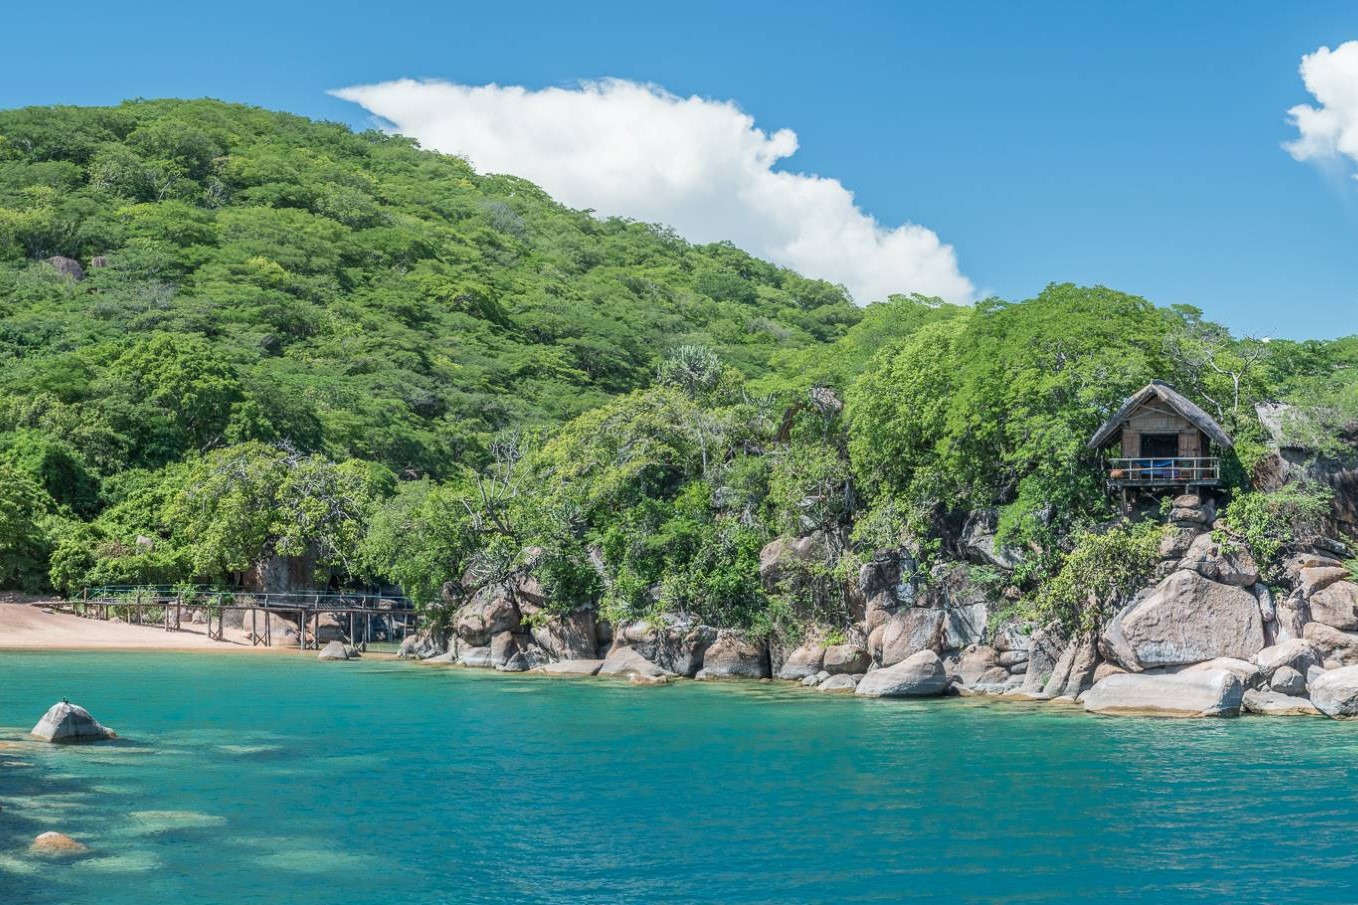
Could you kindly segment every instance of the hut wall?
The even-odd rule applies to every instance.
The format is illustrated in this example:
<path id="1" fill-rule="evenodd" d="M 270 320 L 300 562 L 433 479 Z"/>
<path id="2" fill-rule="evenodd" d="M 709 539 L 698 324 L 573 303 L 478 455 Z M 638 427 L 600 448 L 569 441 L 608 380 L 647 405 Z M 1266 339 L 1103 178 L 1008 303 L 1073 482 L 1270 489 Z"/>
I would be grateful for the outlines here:
<path id="1" fill-rule="evenodd" d="M 1140 457 L 1140 442 L 1142 434 L 1178 434 L 1178 456 L 1183 457 L 1197 457 L 1202 455 L 1201 433 L 1194 424 L 1157 399 L 1140 406 L 1127 418 L 1123 425 L 1121 439 L 1121 455 L 1130 458 Z"/>

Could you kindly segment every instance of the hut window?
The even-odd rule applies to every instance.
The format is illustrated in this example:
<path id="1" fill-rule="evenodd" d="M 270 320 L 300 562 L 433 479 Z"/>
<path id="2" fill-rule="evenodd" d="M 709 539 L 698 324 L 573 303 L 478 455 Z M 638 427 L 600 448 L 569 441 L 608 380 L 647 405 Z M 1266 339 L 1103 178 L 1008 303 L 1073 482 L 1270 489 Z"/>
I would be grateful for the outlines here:
<path id="1" fill-rule="evenodd" d="M 1140 442 L 1140 456 L 1144 458 L 1172 458 L 1178 456 L 1179 448 L 1179 437 L 1177 433 L 1146 433 L 1141 435 Z"/>

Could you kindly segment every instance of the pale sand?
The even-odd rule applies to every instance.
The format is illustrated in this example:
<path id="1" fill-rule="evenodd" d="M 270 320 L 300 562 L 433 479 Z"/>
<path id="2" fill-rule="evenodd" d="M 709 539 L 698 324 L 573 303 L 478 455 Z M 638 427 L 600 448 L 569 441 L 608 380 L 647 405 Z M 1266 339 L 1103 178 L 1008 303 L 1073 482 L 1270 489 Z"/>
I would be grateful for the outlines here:
<path id="1" fill-rule="evenodd" d="M 227 629 L 225 641 L 208 640 L 206 626 L 185 624 L 179 631 L 169 632 L 154 626 L 142 626 L 84 618 L 58 612 L 43 613 L 41 607 L 15 603 L 0 603 L 0 649 L 32 649 L 49 650 L 72 649 L 116 649 L 240 651 L 296 651 L 295 647 L 251 647 L 240 630 Z"/>

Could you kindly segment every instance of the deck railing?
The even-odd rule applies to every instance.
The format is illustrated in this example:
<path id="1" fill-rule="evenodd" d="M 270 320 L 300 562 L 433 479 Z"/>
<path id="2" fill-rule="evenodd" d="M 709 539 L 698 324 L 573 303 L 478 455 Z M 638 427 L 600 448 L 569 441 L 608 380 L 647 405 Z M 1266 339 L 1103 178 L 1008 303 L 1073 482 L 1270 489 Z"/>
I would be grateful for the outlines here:
<path id="1" fill-rule="evenodd" d="M 1216 457 L 1139 457 L 1135 458 L 1108 458 L 1108 478 L 1110 483 L 1117 486 L 1215 485 L 1220 483 L 1220 460 Z"/>

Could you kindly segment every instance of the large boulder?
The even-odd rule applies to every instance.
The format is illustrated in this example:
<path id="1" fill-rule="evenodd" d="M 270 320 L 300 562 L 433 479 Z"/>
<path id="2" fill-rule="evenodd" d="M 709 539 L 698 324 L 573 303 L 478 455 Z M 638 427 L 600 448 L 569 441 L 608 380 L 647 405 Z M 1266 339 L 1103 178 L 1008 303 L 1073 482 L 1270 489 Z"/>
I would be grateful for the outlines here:
<path id="1" fill-rule="evenodd" d="M 1290 667 L 1304 676 L 1312 665 L 1317 665 L 1323 660 L 1314 644 L 1302 639 L 1290 639 L 1263 649 L 1254 658 L 1254 663 L 1260 667 L 1266 677 L 1270 679 L 1278 669 L 1285 666 Z"/>
<path id="2" fill-rule="evenodd" d="M 46 258 L 44 262 L 64 277 L 72 281 L 79 281 L 85 278 L 85 270 L 77 260 L 68 257 L 56 255 Z"/>
<path id="3" fill-rule="evenodd" d="M 1266 678 L 1260 668 L 1254 662 L 1228 657 L 1219 657 L 1212 660 L 1191 665 L 1176 671 L 1184 673 L 1191 673 L 1215 670 L 1224 670 L 1232 673 L 1246 689 L 1258 687 L 1263 684 Z"/>
<path id="4" fill-rule="evenodd" d="M 777 592 L 782 584 L 808 568 L 826 565 L 830 562 L 832 551 L 828 536 L 823 532 L 817 531 L 805 537 L 794 538 L 780 537 L 766 545 L 760 552 L 759 570 L 762 585 L 768 592 Z"/>
<path id="5" fill-rule="evenodd" d="M 561 615 L 554 615 L 534 620 L 531 630 L 533 640 L 550 656 L 558 660 L 589 659 L 595 656 L 599 645 L 594 610 L 584 609 Z"/>
<path id="6" fill-rule="evenodd" d="M 999 680 L 999 685 L 1008 681 L 1008 669 L 1000 669 L 998 662 L 999 656 L 992 647 L 984 645 L 972 645 L 959 653 L 951 655 L 944 662 L 946 671 L 964 687 L 976 687 L 983 676 L 991 678 L 999 675 L 990 671 L 998 669 L 1004 674 L 1004 678 Z"/>
<path id="7" fill-rule="evenodd" d="M 562 676 L 593 676 L 597 674 L 605 661 L 600 659 L 581 659 L 579 660 L 563 660 L 546 663 L 537 667 L 537 671 L 547 675 Z"/>
<path id="8" fill-rule="evenodd" d="M 1305 625 L 1302 638 L 1312 643 L 1319 656 L 1322 663 L 1334 662 L 1341 666 L 1358 665 L 1358 634 L 1348 633 L 1323 623 L 1311 622 Z"/>
<path id="9" fill-rule="evenodd" d="M 1241 588 L 1213 581 L 1193 570 L 1178 570 L 1166 578 L 1148 595 L 1131 603 L 1114 617 L 1099 643 L 1105 656 L 1133 672 L 1159 666 L 1185 665 L 1221 657 L 1250 659 L 1265 646 L 1262 618 L 1254 595 Z"/>
<path id="10" fill-rule="evenodd" d="M 855 689 L 855 694 L 872 697 L 920 697 L 941 695 L 948 688 L 950 681 L 937 654 L 929 650 L 923 650 L 912 655 L 902 662 L 867 673 Z"/>
<path id="11" fill-rule="evenodd" d="M 1066 643 L 1054 629 L 1049 627 L 1034 631 L 1030 637 L 1027 650 L 1028 659 L 1021 689 L 1027 696 L 1040 696 L 1053 673 L 1065 649 Z M 996 637 L 997 648 L 1001 640 L 998 636 Z"/>
<path id="12" fill-rule="evenodd" d="M 871 665 L 871 655 L 862 645 L 847 643 L 827 646 L 824 651 L 823 662 L 823 669 L 831 675 L 865 673 Z"/>
<path id="13" fill-rule="evenodd" d="M 1306 690 L 1306 681 L 1304 675 L 1292 667 L 1284 665 L 1278 668 L 1269 680 L 1269 690 L 1291 696 L 1299 696 L 1304 694 Z"/>
<path id="14" fill-rule="evenodd" d="M 1091 634 L 1072 640 L 1054 666 L 1049 678 L 1042 688 L 1041 697 L 1048 699 L 1065 696 L 1075 697 L 1092 685 L 1092 678 L 1099 661 L 1096 638 Z"/>
<path id="15" fill-rule="evenodd" d="M 813 675 L 821 671 L 826 647 L 814 640 L 803 644 L 791 652 L 781 666 L 778 672 L 778 678 L 792 680 L 800 680 Z"/>
<path id="16" fill-rule="evenodd" d="M 1350 666 L 1326 671 L 1310 682 L 1310 693 L 1311 701 L 1319 711 L 1332 718 L 1339 719 L 1351 719 L 1358 715 L 1358 666 Z"/>
<path id="17" fill-rule="evenodd" d="M 1317 715 L 1319 712 L 1312 702 L 1304 697 L 1293 696 L 1270 690 L 1246 689 L 1242 699 L 1242 709 L 1246 712 L 1258 715 L 1273 716 L 1288 716 Z"/>
<path id="18" fill-rule="evenodd" d="M 921 651 L 939 649 L 941 642 L 944 613 L 941 609 L 910 607 L 892 614 L 884 626 L 880 659 L 883 666 L 891 666 L 901 662 Z"/>
<path id="19" fill-rule="evenodd" d="M 973 561 L 990 565 L 1008 571 L 1012 570 L 1023 563 L 1022 552 L 1013 548 L 1002 546 L 997 542 L 996 529 L 998 522 L 998 511 L 994 509 L 983 509 L 971 512 L 964 523 L 961 539 L 962 550 Z"/>
<path id="20" fill-rule="evenodd" d="M 1309 595 L 1308 601 L 1311 620 L 1343 630 L 1358 630 L 1358 584 L 1347 580 L 1342 580 L 1331 583 Z"/>
<path id="21" fill-rule="evenodd" d="M 48 742 L 65 743 L 82 743 L 116 738 L 116 733 L 100 724 L 86 709 L 63 700 L 51 707 L 31 730 L 31 734 Z"/>
<path id="22" fill-rule="evenodd" d="M 519 630 L 522 619 L 518 607 L 505 589 L 497 586 L 483 589 L 476 594 L 471 601 L 459 608 L 455 614 L 454 629 L 459 637 L 473 646 L 487 646 L 494 635 Z"/>
<path id="23" fill-rule="evenodd" d="M 346 661 L 357 657 L 357 651 L 352 651 L 341 640 L 331 640 L 318 653 L 317 660 L 330 661 L 339 660 Z"/>
<path id="24" fill-rule="evenodd" d="M 1084 693 L 1081 700 L 1087 712 L 1110 715 L 1157 715 L 1186 717 L 1205 716 L 1234 716 L 1240 712 L 1244 689 L 1238 678 L 1230 671 L 1219 669 L 1175 674 L 1139 674 L 1127 673 L 1108 676 Z"/>
<path id="25" fill-rule="evenodd" d="M 605 659 L 598 670 L 599 675 L 631 678 L 635 677 L 654 678 L 666 677 L 671 673 L 647 659 L 633 648 L 624 646 L 614 648 Z"/>
<path id="26" fill-rule="evenodd" d="M 858 677 L 848 674 L 839 674 L 830 676 L 816 686 L 821 692 L 853 692 L 860 681 Z"/>
<path id="27" fill-rule="evenodd" d="M 1296 584 L 1305 596 L 1309 597 L 1319 592 L 1338 582 L 1350 580 L 1351 574 L 1348 569 L 1340 565 L 1324 565 L 1320 566 L 1308 566 L 1298 569 Z"/>
<path id="28" fill-rule="evenodd" d="M 411 659 L 424 660 L 439 656 L 445 653 L 447 645 L 441 645 L 433 635 L 421 632 L 407 637 L 402 640 L 397 653 L 398 659 Z"/>
<path id="29" fill-rule="evenodd" d="M 1253 586 L 1259 580 L 1259 569 L 1250 553 L 1242 546 L 1233 542 L 1222 543 L 1216 540 L 1211 533 L 1203 533 L 1194 539 L 1185 555 L 1178 564 L 1177 569 L 1195 571 L 1210 580 L 1242 588 Z"/>
<path id="30" fill-rule="evenodd" d="M 741 633 L 723 630 L 718 632 L 715 640 L 707 647 L 703 657 L 703 665 L 697 674 L 697 678 L 708 679 L 731 678 L 766 678 L 770 676 L 768 648 L 764 642 L 751 640 Z"/>
<path id="31" fill-rule="evenodd" d="M 940 648 L 948 650 L 959 650 L 983 640 L 989 616 L 989 607 L 984 601 L 967 605 L 951 606 L 944 609 L 945 614 Z"/>

